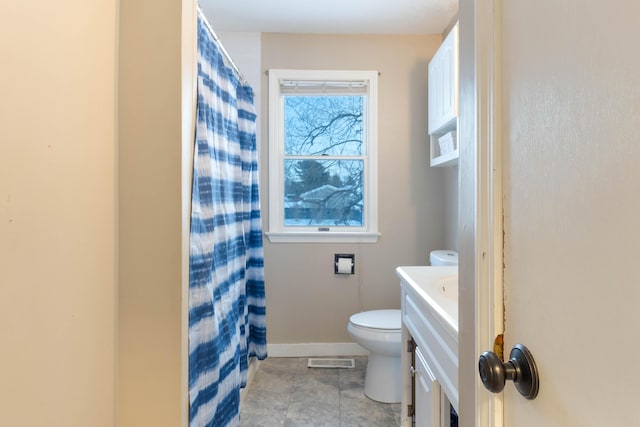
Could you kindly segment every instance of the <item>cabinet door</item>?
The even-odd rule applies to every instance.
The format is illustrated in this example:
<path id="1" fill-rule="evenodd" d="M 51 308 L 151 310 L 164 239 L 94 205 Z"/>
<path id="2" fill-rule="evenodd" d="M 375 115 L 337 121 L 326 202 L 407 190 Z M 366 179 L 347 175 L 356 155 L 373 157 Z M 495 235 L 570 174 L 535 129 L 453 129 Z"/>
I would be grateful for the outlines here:
<path id="1" fill-rule="evenodd" d="M 435 132 L 441 125 L 443 114 L 442 108 L 443 90 L 443 70 L 442 55 L 439 49 L 429 63 L 428 68 L 428 130 L 430 134 Z"/>
<path id="2" fill-rule="evenodd" d="M 441 394 L 440 387 L 433 374 L 429 368 L 420 349 L 416 349 L 415 368 L 416 372 L 415 385 L 415 427 L 440 427 L 440 398 Z"/>
<path id="3" fill-rule="evenodd" d="M 428 128 L 430 135 L 455 121 L 457 116 L 458 72 L 458 51 L 457 47 L 458 43 L 458 26 L 456 25 L 449 33 L 436 53 L 431 60 L 428 67 L 429 113 L 428 112 L 429 120 Z"/>
<path id="4" fill-rule="evenodd" d="M 457 24 L 451 31 L 447 37 L 441 48 L 442 78 L 442 90 L 440 110 L 441 110 L 441 126 L 447 125 L 457 117 L 457 82 L 458 78 L 457 65 Z"/>

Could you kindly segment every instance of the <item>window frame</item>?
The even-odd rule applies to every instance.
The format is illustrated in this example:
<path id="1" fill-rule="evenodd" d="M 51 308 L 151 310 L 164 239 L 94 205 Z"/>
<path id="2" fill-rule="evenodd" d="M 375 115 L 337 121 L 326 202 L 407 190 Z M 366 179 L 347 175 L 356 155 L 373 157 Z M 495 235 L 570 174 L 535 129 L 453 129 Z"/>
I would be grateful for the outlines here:
<path id="1" fill-rule="evenodd" d="M 269 152 L 269 178 L 268 182 L 269 218 L 269 227 L 266 235 L 271 243 L 373 243 L 377 242 L 380 236 L 378 229 L 378 109 L 378 71 L 335 70 L 269 69 L 268 108 L 269 136 L 268 144 Z M 284 101 L 280 82 L 284 80 L 315 81 L 326 82 L 365 81 L 367 85 L 365 104 L 367 119 L 364 125 L 364 132 L 367 136 L 364 159 L 364 210 L 363 215 L 365 224 L 357 230 L 347 230 L 347 226 L 336 229 L 329 227 L 305 227 L 304 231 L 298 227 L 284 226 L 284 161 L 285 157 L 284 142 Z"/>

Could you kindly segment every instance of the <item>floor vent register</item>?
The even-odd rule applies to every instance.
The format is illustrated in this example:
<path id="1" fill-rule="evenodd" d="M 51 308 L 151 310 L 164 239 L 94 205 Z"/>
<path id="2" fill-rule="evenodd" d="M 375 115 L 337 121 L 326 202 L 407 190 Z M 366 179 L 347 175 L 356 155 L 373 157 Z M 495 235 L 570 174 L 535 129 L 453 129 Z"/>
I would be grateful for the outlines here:
<path id="1" fill-rule="evenodd" d="M 354 368 L 355 366 L 354 359 L 346 359 L 340 358 L 341 359 L 320 358 L 309 358 L 307 367 L 312 368 Z"/>

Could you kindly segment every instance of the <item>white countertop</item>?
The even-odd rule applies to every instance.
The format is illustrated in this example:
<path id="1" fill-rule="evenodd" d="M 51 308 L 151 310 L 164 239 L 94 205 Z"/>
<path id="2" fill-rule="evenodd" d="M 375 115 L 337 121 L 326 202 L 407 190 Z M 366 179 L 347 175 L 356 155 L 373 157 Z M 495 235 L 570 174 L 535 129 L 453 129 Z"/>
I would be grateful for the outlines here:
<path id="1" fill-rule="evenodd" d="M 458 333 L 458 266 L 401 266 L 396 269 L 396 273 L 406 285 L 407 285 L 425 301 L 434 315 L 451 334 L 457 337 Z"/>

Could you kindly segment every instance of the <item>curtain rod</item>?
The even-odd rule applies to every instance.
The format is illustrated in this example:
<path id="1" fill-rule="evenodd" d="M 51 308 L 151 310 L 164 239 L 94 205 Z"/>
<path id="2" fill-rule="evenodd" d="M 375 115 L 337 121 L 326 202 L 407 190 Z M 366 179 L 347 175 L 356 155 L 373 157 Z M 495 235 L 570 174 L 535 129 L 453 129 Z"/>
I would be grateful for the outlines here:
<path id="1" fill-rule="evenodd" d="M 224 46 L 208 21 L 206 17 L 198 5 L 197 10 L 199 16 L 202 20 L 205 26 L 223 54 L 229 63 L 236 74 L 243 84 L 248 84 L 248 82 L 244 75 L 242 74 L 237 66 L 229 54 L 224 47 Z"/>

